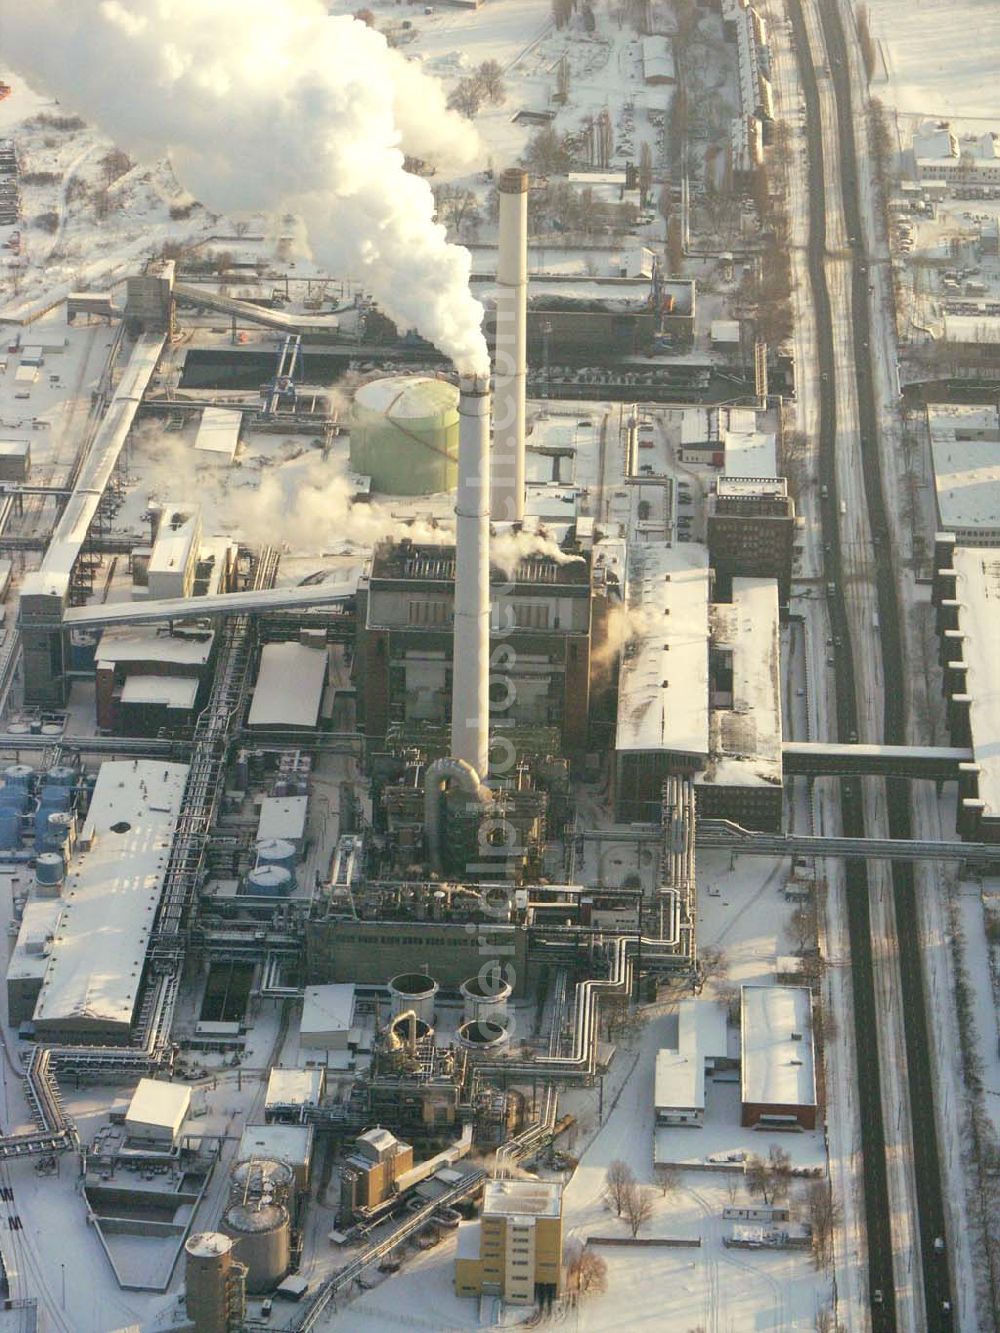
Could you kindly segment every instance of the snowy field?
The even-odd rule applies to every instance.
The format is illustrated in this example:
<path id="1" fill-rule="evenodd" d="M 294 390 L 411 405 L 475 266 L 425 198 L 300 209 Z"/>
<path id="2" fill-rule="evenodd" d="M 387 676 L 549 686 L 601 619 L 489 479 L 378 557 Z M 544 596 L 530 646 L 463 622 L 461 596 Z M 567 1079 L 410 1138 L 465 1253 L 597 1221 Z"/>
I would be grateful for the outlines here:
<path id="1" fill-rule="evenodd" d="M 996 82 L 997 53 L 1000 49 L 1000 9 L 995 0 L 867 0 L 873 35 L 879 45 L 881 67 L 872 90 L 900 111 L 929 116 L 966 117 L 1000 124 L 1000 95 Z"/>

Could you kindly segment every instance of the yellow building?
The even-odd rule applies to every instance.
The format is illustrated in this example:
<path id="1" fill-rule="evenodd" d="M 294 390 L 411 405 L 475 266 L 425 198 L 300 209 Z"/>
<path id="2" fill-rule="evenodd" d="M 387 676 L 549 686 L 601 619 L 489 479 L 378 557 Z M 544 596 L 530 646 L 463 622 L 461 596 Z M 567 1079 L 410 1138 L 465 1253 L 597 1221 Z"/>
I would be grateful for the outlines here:
<path id="1" fill-rule="evenodd" d="M 486 1186 L 481 1220 L 459 1228 L 455 1275 L 455 1292 L 461 1296 L 498 1295 L 511 1304 L 550 1302 L 562 1291 L 562 1187 L 559 1183 L 519 1179 L 490 1181 Z"/>
<path id="2" fill-rule="evenodd" d="M 413 1150 L 411 1146 L 397 1139 L 387 1129 L 376 1127 L 357 1137 L 354 1148 L 346 1160 L 341 1172 L 341 1222 L 347 1225 L 355 1214 L 367 1212 L 377 1207 L 392 1196 L 397 1178 L 413 1167 Z"/>

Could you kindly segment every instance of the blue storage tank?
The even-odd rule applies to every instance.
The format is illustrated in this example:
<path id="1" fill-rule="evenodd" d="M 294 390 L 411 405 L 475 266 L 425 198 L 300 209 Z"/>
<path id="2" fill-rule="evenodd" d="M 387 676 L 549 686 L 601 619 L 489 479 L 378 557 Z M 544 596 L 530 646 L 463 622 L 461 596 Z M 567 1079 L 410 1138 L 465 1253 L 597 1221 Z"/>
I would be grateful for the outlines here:
<path id="1" fill-rule="evenodd" d="M 293 877 L 289 869 L 276 865 L 265 865 L 254 870 L 247 877 L 244 894 L 258 897 L 283 898 L 288 897 L 294 887 Z"/>
<path id="2" fill-rule="evenodd" d="M 21 819 L 18 811 L 8 808 L 0 808 L 0 849 L 5 851 L 19 848 L 21 843 Z"/>
<path id="3" fill-rule="evenodd" d="M 26 787 L 15 785 L 5 785 L 0 788 L 0 808 L 13 809 L 19 814 L 24 813 L 27 808 L 29 800 L 29 794 Z"/>
<path id="4" fill-rule="evenodd" d="M 68 810 L 72 796 L 72 788 L 65 786 L 47 786 L 40 789 L 39 796 L 41 806 L 50 809 Z"/>
<path id="5" fill-rule="evenodd" d="M 19 785 L 28 788 L 34 779 L 35 771 L 30 765 L 16 764 L 7 767 L 4 771 L 2 776 L 7 785 Z"/>
<path id="6" fill-rule="evenodd" d="M 43 787 L 55 786 L 72 788 L 76 783 L 78 774 L 76 769 L 71 765 L 55 765 L 43 773 L 41 780 Z"/>

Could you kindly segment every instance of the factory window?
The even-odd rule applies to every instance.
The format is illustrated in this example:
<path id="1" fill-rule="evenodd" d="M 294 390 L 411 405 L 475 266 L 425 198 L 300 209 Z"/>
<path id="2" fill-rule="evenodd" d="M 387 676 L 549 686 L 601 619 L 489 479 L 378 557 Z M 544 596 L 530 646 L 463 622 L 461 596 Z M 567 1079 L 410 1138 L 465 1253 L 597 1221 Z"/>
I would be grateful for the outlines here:
<path id="1" fill-rule="evenodd" d="M 520 629 L 547 629 L 549 625 L 549 607 L 545 604 L 517 602 L 514 608 L 516 627 Z"/>
<path id="2" fill-rule="evenodd" d="M 444 600 L 431 600 L 423 599 L 418 601 L 409 601 L 408 606 L 408 623 L 412 626 L 418 626 L 447 625 L 453 622 L 452 604 Z"/>

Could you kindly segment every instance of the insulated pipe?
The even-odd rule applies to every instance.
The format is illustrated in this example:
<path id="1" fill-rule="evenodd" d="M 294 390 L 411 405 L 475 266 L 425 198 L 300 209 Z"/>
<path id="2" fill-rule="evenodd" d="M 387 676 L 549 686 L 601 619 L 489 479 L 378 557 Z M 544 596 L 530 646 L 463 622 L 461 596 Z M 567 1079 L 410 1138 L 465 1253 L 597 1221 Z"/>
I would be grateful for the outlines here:
<path id="1" fill-rule="evenodd" d="M 474 771 L 478 782 L 488 772 L 489 746 L 490 565 L 489 557 L 490 499 L 489 379 L 485 376 L 464 375 L 460 378 L 458 483 L 456 503 L 456 559 L 451 738 L 451 756 L 468 764 Z"/>
<path id="2" fill-rule="evenodd" d="M 431 869 L 440 874 L 442 867 L 441 842 L 441 798 L 446 784 L 450 781 L 456 782 L 470 799 L 482 803 L 488 802 L 492 798 L 489 789 L 481 785 L 478 772 L 467 762 L 456 758 L 441 758 L 428 765 L 424 778 L 425 807 L 424 812 L 425 837 Z"/>
<path id="3" fill-rule="evenodd" d="M 518 167 L 502 171 L 499 180 L 499 244 L 496 300 L 494 430 L 492 469 L 492 517 L 495 522 L 523 520 L 525 495 L 525 423 L 528 173 Z"/>

